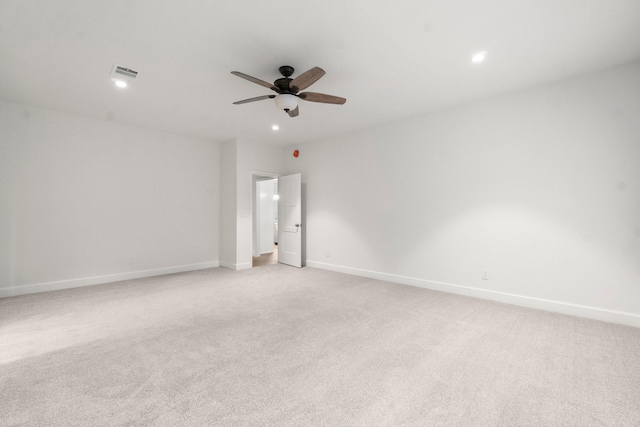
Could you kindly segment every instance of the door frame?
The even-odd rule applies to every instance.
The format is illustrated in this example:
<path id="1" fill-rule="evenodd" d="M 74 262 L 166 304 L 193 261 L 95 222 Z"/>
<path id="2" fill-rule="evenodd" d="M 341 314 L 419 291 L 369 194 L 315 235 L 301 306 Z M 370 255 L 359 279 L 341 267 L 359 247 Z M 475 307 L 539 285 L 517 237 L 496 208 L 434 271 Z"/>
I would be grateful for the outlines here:
<path id="1" fill-rule="evenodd" d="M 257 204 L 259 195 L 256 191 L 256 183 L 259 181 L 278 179 L 282 174 L 258 171 L 251 171 L 251 188 L 252 186 L 251 195 L 252 202 L 251 215 L 251 224 L 252 248 L 251 252 L 252 256 L 260 256 L 258 244 L 258 236 L 260 231 L 259 218 L 257 214 L 258 210 Z"/>

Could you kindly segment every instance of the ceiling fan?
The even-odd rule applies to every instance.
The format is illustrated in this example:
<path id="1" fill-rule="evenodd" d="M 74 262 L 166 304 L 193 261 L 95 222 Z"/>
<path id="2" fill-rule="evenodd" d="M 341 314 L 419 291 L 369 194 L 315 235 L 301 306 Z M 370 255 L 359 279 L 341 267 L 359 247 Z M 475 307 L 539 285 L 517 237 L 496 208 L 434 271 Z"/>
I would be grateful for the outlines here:
<path id="1" fill-rule="evenodd" d="M 296 117 L 299 115 L 298 98 L 307 101 L 334 104 L 344 104 L 347 99 L 336 96 L 312 92 L 305 92 L 299 93 L 299 91 L 306 89 L 322 77 L 326 73 L 322 68 L 315 67 L 292 79 L 294 68 L 290 66 L 280 66 L 279 70 L 283 77 L 275 80 L 273 84 L 267 82 L 237 71 L 231 71 L 232 74 L 273 90 L 278 95 L 264 95 L 239 101 L 232 103 L 236 105 L 268 99 L 275 99 L 276 106 L 284 111 L 291 117 Z"/>

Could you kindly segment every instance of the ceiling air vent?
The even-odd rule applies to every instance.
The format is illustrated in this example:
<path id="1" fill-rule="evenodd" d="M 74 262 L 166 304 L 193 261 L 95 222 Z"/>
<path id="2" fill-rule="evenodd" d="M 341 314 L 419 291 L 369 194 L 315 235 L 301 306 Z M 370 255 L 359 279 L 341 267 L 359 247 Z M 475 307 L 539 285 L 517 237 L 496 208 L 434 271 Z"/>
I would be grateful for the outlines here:
<path id="1" fill-rule="evenodd" d="M 117 65 L 114 65 L 111 74 L 111 78 L 114 79 L 135 80 L 138 74 L 138 72 L 129 68 Z"/>

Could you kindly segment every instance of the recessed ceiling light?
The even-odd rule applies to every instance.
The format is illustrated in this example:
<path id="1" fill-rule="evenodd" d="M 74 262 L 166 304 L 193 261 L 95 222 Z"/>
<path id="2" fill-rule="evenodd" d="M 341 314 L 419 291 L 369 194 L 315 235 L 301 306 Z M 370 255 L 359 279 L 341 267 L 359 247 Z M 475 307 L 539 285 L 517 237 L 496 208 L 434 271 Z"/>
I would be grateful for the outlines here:
<path id="1" fill-rule="evenodd" d="M 279 126 L 274 124 L 272 127 L 272 130 L 276 131 L 279 130 Z"/>
<path id="2" fill-rule="evenodd" d="M 484 51 L 483 51 L 475 53 L 472 57 L 472 62 L 475 63 L 480 63 L 484 61 L 488 52 Z"/>
<path id="3" fill-rule="evenodd" d="M 123 88 L 127 87 L 127 83 L 125 81 L 121 80 L 115 80 L 115 85 L 118 87 Z"/>

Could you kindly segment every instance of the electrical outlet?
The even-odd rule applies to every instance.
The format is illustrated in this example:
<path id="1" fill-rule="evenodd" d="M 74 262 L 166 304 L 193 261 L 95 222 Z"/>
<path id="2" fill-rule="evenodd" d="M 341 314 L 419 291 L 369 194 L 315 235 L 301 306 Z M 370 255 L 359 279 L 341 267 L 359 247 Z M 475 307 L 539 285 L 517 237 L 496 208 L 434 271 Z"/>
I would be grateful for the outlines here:
<path id="1" fill-rule="evenodd" d="M 331 254 L 330 255 L 330 251 L 326 251 L 326 258 L 330 258 Z"/>
<path id="2" fill-rule="evenodd" d="M 482 280 L 489 280 L 489 271 L 485 269 L 484 268 L 481 272 L 481 276 Z"/>
<path id="3" fill-rule="evenodd" d="M 135 264 L 136 260 L 135 258 L 130 258 L 130 259 L 129 263 L 131 264 Z"/>

